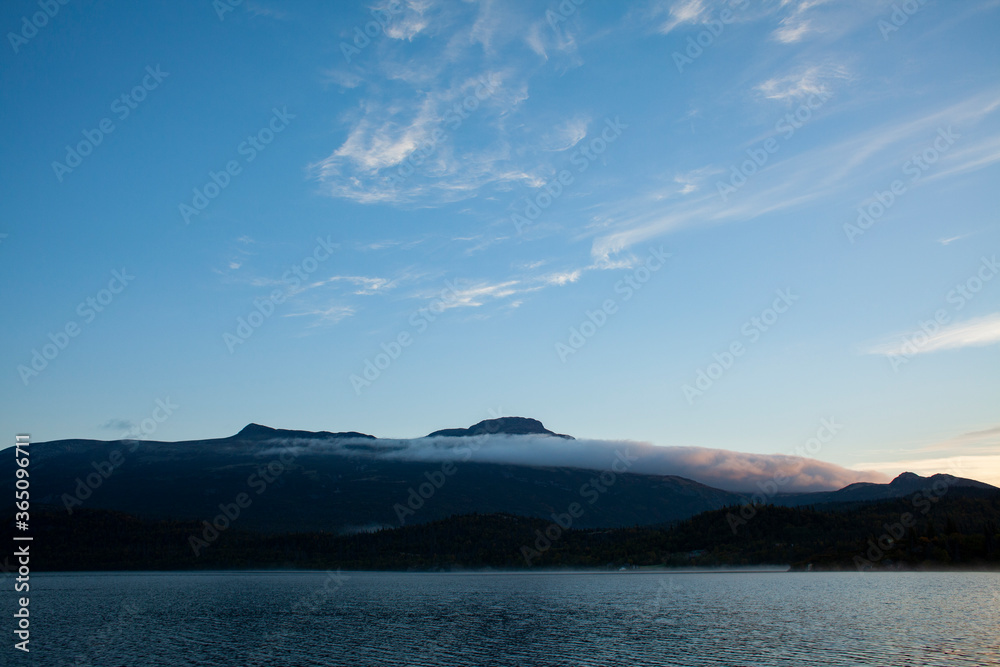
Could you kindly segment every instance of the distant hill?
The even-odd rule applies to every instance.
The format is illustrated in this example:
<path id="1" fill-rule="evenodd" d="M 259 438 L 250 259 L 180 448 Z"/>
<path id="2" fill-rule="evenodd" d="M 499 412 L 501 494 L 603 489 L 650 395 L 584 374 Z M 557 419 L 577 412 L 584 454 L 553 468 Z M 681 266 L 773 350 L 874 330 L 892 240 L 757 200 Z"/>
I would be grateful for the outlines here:
<path id="1" fill-rule="evenodd" d="M 327 431 L 313 432 L 296 430 L 276 429 L 252 423 L 243 428 L 240 432 L 228 439 L 235 440 L 249 440 L 296 439 L 318 440 L 331 439 L 376 439 L 374 436 L 357 432 L 342 432 L 332 433 Z"/>
<path id="2" fill-rule="evenodd" d="M 34 510 L 36 543 L 46 547 L 32 556 L 32 568 L 39 571 L 102 570 L 255 569 L 269 568 L 430 570 L 558 568 L 713 567 L 788 565 L 801 570 L 937 569 L 953 567 L 1000 570 L 1000 492 L 965 487 L 952 489 L 924 514 L 906 498 L 825 510 L 763 506 L 744 524 L 734 524 L 730 518 L 740 510 L 736 506 L 705 512 L 668 527 L 630 527 L 602 530 L 572 528 L 563 530 L 548 520 L 507 514 L 463 515 L 389 530 L 341 535 L 322 532 L 266 534 L 233 526 L 201 545 L 206 527 L 199 521 L 147 521 L 119 512 L 85 509 L 69 516 L 59 508 Z M 13 516 L 9 514 L 0 526 L 0 539 L 11 539 Z M 0 570 L 14 572 L 16 565 L 10 557 L 0 557 Z M 908 513 L 912 516 L 905 527 L 901 524 Z"/>
<path id="3" fill-rule="evenodd" d="M 574 521 L 580 528 L 664 523 L 741 501 L 742 496 L 680 477 L 607 472 L 601 483 L 601 471 L 568 467 L 548 468 L 475 462 L 476 437 L 488 434 L 565 436 L 548 431 L 538 420 L 512 417 L 485 421 L 471 427 L 434 432 L 433 437 L 454 437 L 469 452 L 468 460 L 450 464 L 385 458 L 399 447 L 398 442 L 353 432 L 340 433 L 282 430 L 251 423 L 234 436 L 208 440 L 176 442 L 65 440 L 32 444 L 32 496 L 35 501 L 63 507 L 117 510 L 147 519 L 210 520 L 242 493 L 252 501 L 240 514 L 240 528 L 274 532 L 317 531 L 348 532 L 428 522 L 463 513 L 507 513 L 544 518 L 567 512 L 570 505 L 577 502 L 583 511 Z M 0 460 L 0 474 L 13 481 L 12 459 Z M 113 469 L 109 462 L 119 457 L 122 463 Z"/>
<path id="4" fill-rule="evenodd" d="M 455 437 L 462 437 L 497 434 L 522 435 L 548 435 L 571 440 L 575 438 L 571 436 L 555 433 L 545 428 L 540 421 L 531 418 L 513 417 L 500 418 L 482 421 L 468 428 L 459 428 L 445 429 L 434 432 L 425 437 L 438 437 L 442 436 Z"/>
<path id="5" fill-rule="evenodd" d="M 547 520 L 577 508 L 572 526 L 585 529 L 668 524 L 707 511 L 751 502 L 749 495 L 725 491 L 683 477 L 567 467 L 549 467 L 479 462 L 474 455 L 484 435 L 548 436 L 572 441 L 571 436 L 554 433 L 536 419 L 509 417 L 483 421 L 468 428 L 437 430 L 426 437 L 455 439 L 446 445 L 466 454 L 449 463 L 392 456 L 406 449 L 405 443 L 356 432 L 299 431 L 249 424 L 237 434 L 223 438 L 175 442 L 66 440 L 32 444 L 32 501 L 78 511 L 85 508 L 126 512 L 145 520 L 210 521 L 239 498 L 246 497 L 238 519 L 239 529 L 275 533 L 325 531 L 339 534 L 433 522 L 458 514 L 509 514 Z M 762 499 L 767 503 L 788 506 L 864 503 L 908 496 L 936 487 L 994 489 L 976 481 L 938 475 L 926 479 L 907 472 L 888 484 L 853 484 L 838 491 L 776 495 Z M 0 458 L 0 475 L 14 483 L 12 457 Z"/>
<path id="6" fill-rule="evenodd" d="M 792 494 L 779 494 L 769 501 L 774 504 L 788 506 L 815 505 L 833 503 L 868 502 L 906 497 L 925 492 L 936 496 L 952 488 L 972 488 L 984 490 L 998 490 L 997 487 L 974 480 L 940 473 L 929 477 L 924 477 L 911 472 L 904 472 L 887 484 L 865 483 L 855 483 L 835 491 Z"/>

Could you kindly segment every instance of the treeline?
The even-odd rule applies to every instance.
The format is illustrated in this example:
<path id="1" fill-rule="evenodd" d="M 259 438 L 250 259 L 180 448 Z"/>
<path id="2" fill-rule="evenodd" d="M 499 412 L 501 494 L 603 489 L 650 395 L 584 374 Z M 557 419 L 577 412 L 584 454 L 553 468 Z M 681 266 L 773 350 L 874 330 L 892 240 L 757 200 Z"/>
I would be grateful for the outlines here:
<path id="1" fill-rule="evenodd" d="M 641 566 L 729 566 L 789 564 L 798 569 L 900 569 L 957 567 L 1000 568 L 1000 493 L 956 488 L 926 504 L 904 499 L 837 507 L 733 506 L 707 512 L 672 525 L 600 530 L 564 528 L 554 522 L 505 514 L 463 515 L 429 523 L 351 535 L 317 532 L 274 535 L 241 530 L 237 521 L 228 530 L 206 532 L 206 524 L 189 521 L 147 521 L 117 512 L 79 508 L 71 516 L 57 507 L 32 513 L 32 569 L 48 571 L 112 570 L 261 569 L 273 568 L 383 570 L 525 569 L 533 567 L 614 568 Z M 4 522 L 4 533 L 13 533 L 13 519 Z"/>

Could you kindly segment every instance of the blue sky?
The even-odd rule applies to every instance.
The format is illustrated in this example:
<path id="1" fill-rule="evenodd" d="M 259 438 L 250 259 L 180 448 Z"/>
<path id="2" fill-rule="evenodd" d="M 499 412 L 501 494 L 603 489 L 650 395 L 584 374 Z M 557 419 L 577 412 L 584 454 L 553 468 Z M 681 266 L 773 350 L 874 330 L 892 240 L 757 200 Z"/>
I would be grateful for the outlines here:
<path id="1" fill-rule="evenodd" d="M 352 430 L 403 438 L 503 415 L 534 416 L 557 432 L 767 454 L 793 453 L 830 419 L 843 426 L 815 455 L 838 465 L 884 471 L 951 472 L 1000 484 L 1000 280 L 997 182 L 1000 175 L 1000 2 L 786 0 L 767 2 L 470 2 L 427 0 L 373 4 L 310 2 L 69 3 L 16 1 L 1 9 L 3 124 L 0 241 L 3 430 L 43 440 L 73 437 L 112 439 L 145 424 L 145 437 L 168 440 L 231 435 L 248 422 L 311 430 Z"/>

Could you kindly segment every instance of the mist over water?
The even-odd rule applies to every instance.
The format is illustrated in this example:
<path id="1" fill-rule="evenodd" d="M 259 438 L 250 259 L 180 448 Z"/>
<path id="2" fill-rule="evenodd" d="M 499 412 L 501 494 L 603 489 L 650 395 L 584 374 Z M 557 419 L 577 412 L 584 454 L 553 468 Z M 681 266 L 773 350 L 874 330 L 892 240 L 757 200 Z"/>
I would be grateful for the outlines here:
<path id="1" fill-rule="evenodd" d="M 637 667 L 743 665 L 920 666 L 1000 665 L 1000 637 L 997 633 L 1000 574 L 714 573 L 535 573 L 531 574 L 233 573 L 65 574 L 39 576 L 33 607 L 39 619 L 38 664 L 214 666 L 248 665 L 441 666 L 493 665 L 497 667 L 630 665 Z"/>

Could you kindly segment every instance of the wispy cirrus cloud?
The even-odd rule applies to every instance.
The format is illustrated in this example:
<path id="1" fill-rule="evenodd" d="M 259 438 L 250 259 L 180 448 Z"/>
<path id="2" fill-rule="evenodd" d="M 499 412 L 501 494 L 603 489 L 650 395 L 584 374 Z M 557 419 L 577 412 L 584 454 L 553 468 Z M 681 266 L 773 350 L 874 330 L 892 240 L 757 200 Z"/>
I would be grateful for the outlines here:
<path id="1" fill-rule="evenodd" d="M 903 339 L 876 345 L 867 349 L 867 354 L 896 355 L 908 355 L 925 354 L 944 350 L 986 346 L 1000 343 L 1000 312 L 991 315 L 942 326 L 934 333 L 921 332 L 923 337 L 918 344 L 912 340 L 912 333 L 906 334 Z"/>
<path id="2" fill-rule="evenodd" d="M 425 239 L 420 238 L 407 240 L 397 239 L 386 239 L 360 244 L 358 248 L 364 251 L 377 251 L 397 248 L 403 250 L 409 250 L 423 243 Z"/>
<path id="3" fill-rule="evenodd" d="M 705 0 L 678 0 L 667 5 L 662 3 L 654 8 L 654 14 L 664 12 L 668 13 L 668 18 L 660 23 L 657 28 L 658 32 L 665 35 L 684 24 L 700 24 L 708 14 L 708 7 Z"/>
<path id="4" fill-rule="evenodd" d="M 562 71 L 579 63 L 576 53 L 576 17 L 561 21 L 548 21 L 544 8 L 492 2 L 456 3 L 411 0 L 387 22 L 386 38 L 367 48 L 376 49 L 378 57 L 358 58 L 348 67 L 338 66 L 326 73 L 327 79 L 352 91 L 359 99 L 357 106 L 340 117 L 345 136 L 327 156 L 312 163 L 310 170 L 324 194 L 361 203 L 406 206 L 434 206 L 482 195 L 485 191 L 504 192 L 518 186 L 539 187 L 551 173 L 552 154 L 571 148 L 585 136 L 588 121 L 585 115 L 570 113 L 562 118 L 540 120 L 523 112 L 533 78 L 547 67 Z M 419 43 L 427 34 L 443 47 L 430 49 Z"/>
<path id="5" fill-rule="evenodd" d="M 963 454 L 957 453 L 953 456 L 924 458 L 903 458 L 892 460 L 866 462 L 859 464 L 858 468 L 881 471 L 891 475 L 906 471 L 926 476 L 937 474 L 948 474 L 957 477 L 971 478 L 992 485 L 1000 485 L 1000 454 Z"/>
<path id="6" fill-rule="evenodd" d="M 954 152 L 947 156 L 948 162 L 943 168 L 927 176 L 926 183 L 954 176 L 979 170 L 1000 162 L 1000 133 L 994 136 L 981 139 L 970 145 L 958 146 Z"/>
<path id="7" fill-rule="evenodd" d="M 577 269 L 572 271 L 559 272 L 546 275 L 542 279 L 548 284 L 560 286 L 575 282 L 582 276 L 582 270 Z"/>
<path id="8" fill-rule="evenodd" d="M 813 6 L 822 2 L 812 2 L 808 0 L 797 2 L 790 2 L 786 0 L 783 4 L 794 6 L 791 14 L 781 19 L 779 27 L 772 32 L 772 37 L 775 41 L 785 44 L 793 44 L 802 40 L 806 35 L 814 30 L 812 19 L 806 15 Z"/>
<path id="9" fill-rule="evenodd" d="M 698 192 L 710 183 L 710 179 L 724 172 L 722 168 L 708 166 L 701 168 L 690 170 L 668 176 L 669 182 L 662 187 L 657 188 L 650 192 L 649 196 L 652 201 L 659 201 L 679 197 L 684 197 Z"/>
<path id="10" fill-rule="evenodd" d="M 426 302 L 430 300 L 438 301 L 438 309 L 445 310 L 460 308 L 477 308 L 494 304 L 504 307 L 516 308 L 522 304 L 526 296 L 553 287 L 562 287 L 577 282 L 586 271 L 597 267 L 590 266 L 581 268 L 552 271 L 538 271 L 546 262 L 532 262 L 520 266 L 521 271 L 503 278 L 489 279 L 483 278 L 477 279 L 461 278 L 445 281 L 446 289 L 442 291 L 439 284 L 432 288 L 416 290 L 408 298 Z"/>
<path id="11" fill-rule="evenodd" d="M 916 443 L 883 453 L 891 455 L 882 459 L 858 464 L 855 468 L 878 470 L 894 476 L 904 470 L 927 476 L 940 473 L 969 478 L 1000 486 L 1000 425 L 961 433 L 955 436 L 926 443 Z"/>
<path id="12" fill-rule="evenodd" d="M 432 206 L 543 185 L 558 168 L 559 153 L 573 148 L 586 137 L 591 116 L 582 110 L 565 109 L 562 119 L 526 111 L 533 80 L 551 71 L 561 72 L 582 63 L 578 50 L 584 7 L 552 21 L 552 8 L 489 1 L 457 4 L 412 0 L 387 23 L 386 36 L 374 44 L 378 57 L 360 58 L 348 68 L 339 67 L 326 76 L 360 97 L 356 107 L 342 116 L 343 138 L 329 154 L 311 164 L 311 171 L 325 194 L 362 203 L 401 206 Z M 777 16 L 805 18 L 826 2 L 822 0 L 790 0 L 758 6 L 739 0 L 676 0 L 672 2 L 655 2 L 632 16 L 664 33 L 717 20 L 719 10 L 730 9 L 736 22 L 753 22 Z M 790 101 L 815 91 L 827 91 L 830 79 L 845 75 L 835 67 L 817 67 L 762 83 L 760 92 L 767 98 Z M 472 101 L 472 110 L 461 107 L 481 86 L 483 78 L 499 82 L 486 95 Z M 443 48 L 417 48 L 423 36 L 432 36 Z M 617 24 L 603 29 L 603 34 L 615 34 L 633 26 Z M 686 195 L 694 191 L 694 184 L 684 184 Z"/>
<path id="13" fill-rule="evenodd" d="M 578 115 L 556 125 L 552 130 L 543 136 L 543 150 L 555 152 L 565 151 L 577 145 L 587 134 L 589 119 Z"/>
<path id="14" fill-rule="evenodd" d="M 474 308 L 483 306 L 490 302 L 502 300 L 519 294 L 525 291 L 521 281 L 512 279 L 498 281 L 458 279 L 448 282 L 448 288 L 443 291 L 438 288 L 419 292 L 412 297 L 422 301 L 432 300 L 436 301 L 440 310 L 447 310 L 457 308 Z"/>
<path id="15" fill-rule="evenodd" d="M 991 452 L 1000 452 L 1000 424 L 989 428 L 966 432 L 957 436 L 922 447 L 917 451 L 964 451 L 987 450 Z"/>
<path id="16" fill-rule="evenodd" d="M 383 292 L 397 286 L 398 282 L 386 278 L 362 276 L 333 276 L 316 285 L 325 284 L 343 281 L 352 285 L 356 288 L 353 293 L 357 295 L 370 295 L 379 292 Z"/>
<path id="17" fill-rule="evenodd" d="M 501 117 L 528 97 L 522 83 L 509 81 L 507 72 L 489 71 L 477 76 L 464 77 L 439 88 L 423 90 L 416 86 L 404 96 L 410 99 L 368 99 L 350 121 L 351 127 L 344 142 L 327 157 L 311 165 L 311 170 L 327 194 L 361 203 L 420 204 L 439 204 L 475 196 L 481 188 L 521 182 L 531 184 L 539 181 L 541 175 L 524 169 L 515 158 L 510 139 L 497 130 Z M 458 145 L 458 138 L 481 136 L 476 146 Z M 476 126 L 476 133 L 469 132 L 470 126 Z"/>
<path id="18" fill-rule="evenodd" d="M 607 203 L 582 235 L 593 236 L 592 255 L 596 264 L 612 262 L 614 256 L 639 243 L 648 242 L 665 234 L 693 225 L 715 225 L 749 220 L 857 189 L 862 200 L 871 193 L 871 181 L 883 187 L 901 174 L 902 164 L 916 152 L 924 150 L 942 127 L 953 126 L 966 137 L 975 131 L 976 139 L 940 155 L 933 171 L 920 178 L 921 186 L 949 177 L 985 168 L 1000 160 L 1000 129 L 997 125 L 1000 91 L 990 90 L 957 102 L 924 110 L 908 117 L 831 140 L 801 152 L 779 153 L 753 175 L 738 193 L 723 201 L 716 191 L 717 178 L 713 180 L 709 191 L 683 198 L 666 199 L 661 196 L 661 189 L 631 194 L 628 199 Z M 723 162 L 704 166 L 698 172 L 706 174 L 728 173 L 730 166 Z"/>
<path id="19" fill-rule="evenodd" d="M 375 7 L 385 15 L 395 9 L 392 13 L 397 15 L 388 24 L 385 29 L 385 33 L 388 37 L 393 39 L 411 41 L 418 35 L 426 30 L 431 22 L 436 3 L 429 0 L 401 0 L 393 3 L 388 0 Z"/>
<path id="20" fill-rule="evenodd" d="M 842 65 L 832 65 L 828 66 L 810 65 L 785 76 L 768 78 L 754 89 L 767 99 L 787 102 L 799 102 L 813 95 L 824 97 L 832 94 L 831 86 L 834 81 L 849 79 L 850 75 L 846 67 Z"/>
<path id="21" fill-rule="evenodd" d="M 103 429 L 118 431 L 128 431 L 138 426 L 132 420 L 120 418 L 112 418 L 101 424 L 100 428 Z"/>
<path id="22" fill-rule="evenodd" d="M 343 320 L 356 314 L 357 310 L 353 306 L 345 305 L 334 305 L 323 308 L 312 308 L 282 315 L 285 317 L 306 317 L 312 320 L 311 326 L 315 327 L 317 326 L 335 324 Z"/>
<path id="23" fill-rule="evenodd" d="M 763 21 L 776 26 L 769 32 L 770 40 L 784 47 L 800 44 L 813 34 L 834 38 L 871 22 L 872 17 L 890 7 L 894 0 L 841 0 L 837 3 L 830 0 L 779 0 L 771 2 L 754 2 L 750 0 L 654 0 L 642 14 L 643 23 L 651 24 L 654 32 L 665 35 L 687 28 L 698 29 L 712 22 L 719 22 L 723 11 L 729 11 L 727 23 L 749 23 Z"/>
<path id="24" fill-rule="evenodd" d="M 938 239 L 938 243 L 945 246 L 949 245 L 955 242 L 969 237 L 972 233 L 967 233 L 969 234 L 964 234 Z"/>
<path id="25" fill-rule="evenodd" d="M 774 41 L 784 45 L 798 44 L 811 35 L 824 35 L 836 37 L 860 25 L 864 25 L 870 21 L 870 17 L 882 11 L 891 4 L 893 0 L 866 0 L 833 2 L 833 0 L 783 0 L 775 10 L 777 15 L 781 16 L 778 27 L 772 31 L 771 37 Z"/>

